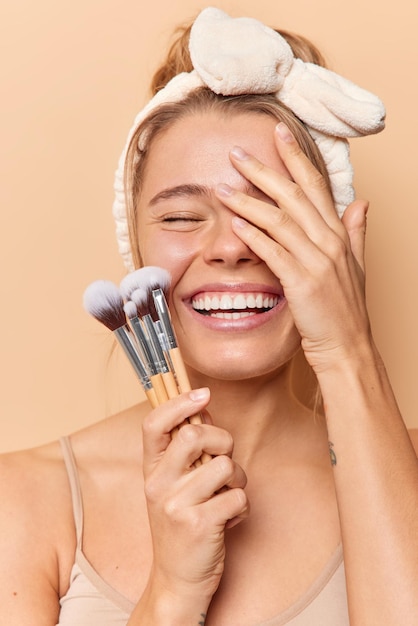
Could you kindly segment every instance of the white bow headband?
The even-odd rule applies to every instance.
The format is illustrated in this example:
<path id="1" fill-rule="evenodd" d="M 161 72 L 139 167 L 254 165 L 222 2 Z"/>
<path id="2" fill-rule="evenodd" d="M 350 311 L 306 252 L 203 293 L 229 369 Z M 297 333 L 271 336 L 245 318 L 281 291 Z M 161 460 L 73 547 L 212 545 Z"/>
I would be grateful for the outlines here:
<path id="1" fill-rule="evenodd" d="M 161 104 L 179 102 L 195 89 L 206 86 L 216 93 L 226 96 L 244 94 L 265 94 L 274 93 L 277 99 L 288 107 L 305 125 L 319 148 L 328 171 L 337 211 L 341 217 L 347 205 L 354 199 L 352 167 L 349 158 L 349 147 L 346 138 L 362 136 L 379 132 L 384 129 L 385 109 L 379 98 L 326 68 L 294 58 L 291 48 L 285 39 L 273 30 L 253 18 L 232 18 L 218 8 L 207 8 L 202 11 L 196 19 L 191 29 L 189 47 L 193 68 L 191 72 L 177 75 L 155 95 L 135 119 L 119 162 L 115 177 L 115 197 L 113 208 L 119 250 L 129 271 L 134 269 L 129 239 L 124 180 L 124 171 L 127 152 L 133 134 L 145 118 Z"/>

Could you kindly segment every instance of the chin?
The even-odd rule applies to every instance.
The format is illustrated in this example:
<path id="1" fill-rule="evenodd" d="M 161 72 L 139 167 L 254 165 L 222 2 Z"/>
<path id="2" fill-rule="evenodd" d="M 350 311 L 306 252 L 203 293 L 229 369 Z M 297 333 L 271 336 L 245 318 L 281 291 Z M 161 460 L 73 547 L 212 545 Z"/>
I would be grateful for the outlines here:
<path id="1" fill-rule="evenodd" d="M 254 380 L 265 377 L 272 378 L 280 372 L 290 363 L 300 347 L 300 337 L 296 341 L 279 351 L 265 350 L 238 351 L 230 350 L 220 350 L 215 353 L 207 353 L 205 358 L 199 359 L 197 353 L 183 355 L 192 378 L 197 380 L 202 377 L 223 381 L 237 381 Z"/>

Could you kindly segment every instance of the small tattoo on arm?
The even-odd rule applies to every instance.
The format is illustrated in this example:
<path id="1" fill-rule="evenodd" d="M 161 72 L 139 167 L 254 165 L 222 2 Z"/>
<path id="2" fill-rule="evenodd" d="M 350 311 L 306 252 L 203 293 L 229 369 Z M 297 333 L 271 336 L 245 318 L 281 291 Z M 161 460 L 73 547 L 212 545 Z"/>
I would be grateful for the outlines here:
<path id="1" fill-rule="evenodd" d="M 200 615 L 201 619 L 198 623 L 198 626 L 204 626 L 206 617 L 206 615 L 205 613 L 201 613 Z"/>
<path id="2" fill-rule="evenodd" d="M 337 458 L 335 453 L 333 449 L 333 445 L 335 445 L 331 442 L 327 442 L 329 443 L 329 450 L 331 462 L 331 465 L 334 466 L 337 464 Z"/>

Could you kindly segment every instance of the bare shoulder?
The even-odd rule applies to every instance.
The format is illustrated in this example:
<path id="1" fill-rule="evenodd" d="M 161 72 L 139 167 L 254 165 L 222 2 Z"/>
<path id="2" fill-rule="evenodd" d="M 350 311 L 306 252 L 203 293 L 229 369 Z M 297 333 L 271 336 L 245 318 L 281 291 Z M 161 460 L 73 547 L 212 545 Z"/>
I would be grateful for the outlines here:
<path id="1" fill-rule="evenodd" d="M 58 600 L 60 592 L 60 584 L 66 565 L 66 559 L 61 556 L 60 552 L 69 554 L 74 545 L 74 535 L 71 520 L 71 504 L 68 494 L 68 483 L 59 444 L 55 442 L 35 449 L 0 455 L 0 481 L 2 493 L 0 512 L 0 551 L 1 555 L 0 578 L 1 599 L 0 606 L 0 622 L 7 615 L 7 623 L 38 623 L 32 620 L 33 615 L 39 615 L 39 623 L 52 624 L 58 610 Z"/>
<path id="2" fill-rule="evenodd" d="M 54 511 L 59 507 L 55 506 L 64 499 L 68 500 L 68 477 L 64 462 L 61 444 L 57 441 L 31 449 L 0 454 L 0 479 L 2 487 L 2 498 L 5 494 L 16 508 L 20 508 L 32 515 L 38 510 L 44 511 L 50 506 Z M 118 414 L 105 419 L 74 433 L 69 437 L 72 447 L 76 450 L 81 463 L 92 464 L 97 456 L 108 458 L 121 456 L 125 458 L 129 447 L 134 447 L 136 453 L 141 440 L 141 423 L 144 416 L 149 410 L 147 402 L 124 410 Z"/>
<path id="3" fill-rule="evenodd" d="M 68 481 L 59 442 L 54 442 L 37 448 L 9 453 L 0 455 L 0 479 L 2 487 L 2 497 L 1 518 L 2 522 L 12 519 L 17 530 L 22 525 L 30 523 L 31 532 L 29 534 L 32 538 L 40 539 L 45 530 L 45 524 L 35 524 L 41 520 L 53 520 L 68 511 Z M 49 526 L 48 535 L 52 540 L 54 535 L 53 527 Z"/>
<path id="4" fill-rule="evenodd" d="M 2 486 L 2 505 L 1 509 L 4 519 L 6 510 L 8 513 L 7 518 L 14 517 L 16 522 L 21 518 L 35 519 L 38 512 L 51 509 L 51 513 L 56 507 L 51 506 L 53 502 L 60 502 L 61 498 L 56 497 L 66 491 L 66 475 L 59 443 L 55 442 L 37 448 L 0 455 L 0 478 Z"/>
<path id="5" fill-rule="evenodd" d="M 34 626 L 52 626 L 59 622 L 59 600 L 67 591 L 75 553 L 76 541 L 70 487 L 60 442 L 56 441 L 40 447 L 0 455 L 0 475 L 1 495 L 0 518 L 0 623 L 17 624 L 30 623 Z M 70 435 L 70 441 L 82 471 L 95 474 L 98 468 L 106 467 L 106 476 L 127 458 L 135 458 L 138 463 L 138 451 L 141 447 L 141 419 L 150 410 L 145 403 Z"/>
<path id="6" fill-rule="evenodd" d="M 409 435 L 417 455 L 418 457 L 418 429 L 410 429 L 409 431 Z"/>

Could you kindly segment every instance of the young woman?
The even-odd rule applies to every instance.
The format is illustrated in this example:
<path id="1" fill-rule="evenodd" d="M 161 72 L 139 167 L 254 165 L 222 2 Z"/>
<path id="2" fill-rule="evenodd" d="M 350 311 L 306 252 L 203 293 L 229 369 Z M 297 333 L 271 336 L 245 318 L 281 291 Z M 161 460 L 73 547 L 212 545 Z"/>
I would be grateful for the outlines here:
<path id="1" fill-rule="evenodd" d="M 305 40 L 287 36 L 294 53 L 281 36 L 252 20 L 232 20 L 219 10 L 207 9 L 195 21 L 190 38 L 191 61 L 186 50 L 189 30 L 179 39 L 155 80 L 156 96 L 136 120 L 117 175 L 115 210 L 121 250 L 130 270 L 142 264 L 162 266 L 171 272 L 170 312 L 194 389 L 151 411 L 146 402 L 49 446 L 2 457 L 1 554 L 1 622 L 11 626 L 98 625 L 329 626 L 413 626 L 418 620 L 418 462 L 371 333 L 364 294 L 364 242 L 367 202 L 350 200 L 350 171 L 344 137 L 380 129 L 383 109 L 372 96 L 315 65 L 321 57 Z M 319 400 L 313 411 L 298 400 L 294 391 L 295 363 L 301 352 L 317 379 Z M 169 434 L 190 415 L 203 412 L 204 424 L 182 426 L 174 439 Z M 204 451 L 213 459 L 195 467 Z"/>

